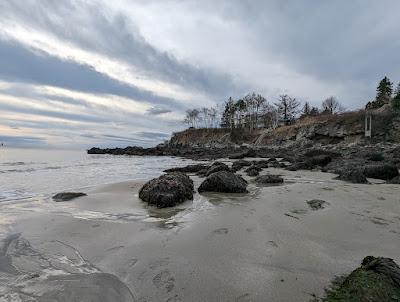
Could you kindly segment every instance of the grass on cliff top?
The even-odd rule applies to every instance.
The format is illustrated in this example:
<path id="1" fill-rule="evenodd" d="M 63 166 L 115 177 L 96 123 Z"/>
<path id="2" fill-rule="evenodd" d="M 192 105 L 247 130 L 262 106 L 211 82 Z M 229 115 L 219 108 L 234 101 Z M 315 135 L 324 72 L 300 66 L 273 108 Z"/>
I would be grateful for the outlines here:
<path id="1" fill-rule="evenodd" d="M 335 279 L 330 287 L 326 292 L 326 297 L 319 300 L 315 300 L 313 301 L 334 302 L 393 302 L 400 301 L 400 289 L 388 276 L 359 268 L 346 277 L 339 277 Z"/>

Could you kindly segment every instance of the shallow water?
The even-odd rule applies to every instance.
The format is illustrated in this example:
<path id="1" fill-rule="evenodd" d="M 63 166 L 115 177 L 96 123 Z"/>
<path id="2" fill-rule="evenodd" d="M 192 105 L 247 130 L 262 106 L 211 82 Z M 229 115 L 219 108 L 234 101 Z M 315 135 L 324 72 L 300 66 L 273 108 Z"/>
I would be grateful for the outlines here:
<path id="1" fill-rule="evenodd" d="M 27 198 L 52 194 L 64 190 L 75 189 L 128 180 L 143 180 L 158 176 L 164 169 L 188 164 L 192 161 L 179 158 L 167 157 L 146 157 L 102 155 L 88 155 L 85 150 L 52 150 L 30 149 L 19 149 L 1 148 L 0 153 L 0 201 L 17 200 Z"/>

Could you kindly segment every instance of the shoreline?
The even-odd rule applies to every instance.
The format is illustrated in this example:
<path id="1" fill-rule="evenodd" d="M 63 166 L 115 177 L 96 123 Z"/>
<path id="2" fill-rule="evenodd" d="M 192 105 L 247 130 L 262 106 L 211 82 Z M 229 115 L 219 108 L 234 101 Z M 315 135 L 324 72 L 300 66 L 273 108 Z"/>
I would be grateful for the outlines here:
<path id="1" fill-rule="evenodd" d="M 125 293 L 124 297 L 112 297 L 115 301 L 309 301 L 313 295 L 321 296 L 333 277 L 353 270 L 366 255 L 381 255 L 400 261 L 396 251 L 400 243 L 399 186 L 387 184 L 356 185 L 335 180 L 333 174 L 310 171 L 291 171 L 269 168 L 268 172 L 282 174 L 287 182 L 278 186 L 259 187 L 250 181 L 249 194 L 195 194 L 194 200 L 170 209 L 156 209 L 145 205 L 137 198 L 137 192 L 143 182 L 128 181 L 99 186 L 88 191 L 88 195 L 69 202 L 56 203 L 48 200 L 40 200 L 33 204 L 1 204 L 3 215 L 0 234 L 20 234 L 7 249 L 13 266 L 27 275 L 39 274 L 27 281 L 25 276 L 9 274 L 6 279 L 0 276 L 0 293 L 9 294 L 17 291 L 21 295 L 27 290 L 34 293 L 51 291 L 50 285 L 65 286 L 65 275 L 77 277 L 82 282 L 89 282 L 82 277 L 97 273 L 104 287 L 115 286 Z M 315 198 L 326 200 L 328 204 L 325 209 L 315 211 L 307 206 L 306 201 Z M 51 265 L 43 270 L 37 255 L 50 260 Z M 191 175 L 197 189 L 201 180 L 196 176 Z M 126 292 L 126 287 L 132 295 L 132 300 Z M 110 279 L 117 280 L 116 286 Z M 4 262 L 1 267 L 5 271 Z"/>

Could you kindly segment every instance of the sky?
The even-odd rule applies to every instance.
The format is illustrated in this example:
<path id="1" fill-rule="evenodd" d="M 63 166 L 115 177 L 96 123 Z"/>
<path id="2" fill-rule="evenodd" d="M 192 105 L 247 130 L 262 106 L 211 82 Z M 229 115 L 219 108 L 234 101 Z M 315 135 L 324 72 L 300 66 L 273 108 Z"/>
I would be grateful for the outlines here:
<path id="1" fill-rule="evenodd" d="M 104 147 L 133 145 L 152 146 L 169 138 L 172 132 L 182 130 L 185 110 L 196 107 L 219 106 L 230 97 L 239 98 L 250 92 L 261 93 L 272 104 L 280 94 L 287 94 L 318 107 L 326 97 L 334 96 L 349 110 L 360 108 L 373 98 L 378 81 L 386 75 L 396 83 L 400 81 L 400 18 L 400 0 L 338 0 L 328 1 L 306 0 L 297 1 L 291 0 L 157 0 L 75 0 L 65 1 L 43 0 L 1 0 L 0 5 L 0 141 L 11 147 L 72 148 Z"/>

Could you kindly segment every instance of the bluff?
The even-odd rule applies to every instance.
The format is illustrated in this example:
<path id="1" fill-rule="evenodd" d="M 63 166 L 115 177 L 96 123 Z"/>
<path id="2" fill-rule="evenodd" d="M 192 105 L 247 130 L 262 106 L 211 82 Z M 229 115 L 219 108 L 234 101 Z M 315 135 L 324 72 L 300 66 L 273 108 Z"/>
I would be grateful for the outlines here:
<path id="1" fill-rule="evenodd" d="M 400 143 L 400 136 L 396 129 L 400 129 L 400 117 L 389 108 L 382 108 L 369 113 L 372 117 L 372 138 L 365 137 L 365 120 L 367 112 L 363 110 L 332 115 L 321 115 L 299 119 L 295 124 L 282 126 L 272 129 L 256 129 L 252 130 L 240 128 L 232 129 L 188 129 L 173 134 L 170 140 L 151 148 L 132 147 L 107 149 L 93 148 L 87 151 L 91 154 L 161 155 L 180 156 L 198 159 L 205 158 L 216 158 L 232 156 L 252 150 L 265 150 L 264 154 L 274 149 L 293 150 L 299 148 L 315 146 L 335 146 L 340 149 L 345 148 L 349 145 L 383 143 Z M 263 152 L 259 151 L 261 157 Z"/>

